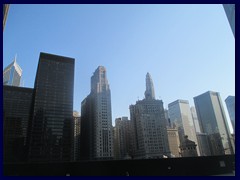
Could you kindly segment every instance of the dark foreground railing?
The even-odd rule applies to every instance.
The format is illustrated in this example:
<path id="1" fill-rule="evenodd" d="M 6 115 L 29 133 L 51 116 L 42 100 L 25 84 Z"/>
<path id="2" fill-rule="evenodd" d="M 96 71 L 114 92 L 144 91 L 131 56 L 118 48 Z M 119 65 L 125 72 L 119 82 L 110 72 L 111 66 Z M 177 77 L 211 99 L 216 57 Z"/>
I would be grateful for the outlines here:
<path id="1" fill-rule="evenodd" d="M 145 160 L 129 160 L 95 161 L 74 162 L 62 163 L 10 163 L 4 164 L 4 168 L 3 171 L 5 176 L 72 176 L 137 176 L 201 176 L 214 175 L 232 173 L 235 168 L 235 155 L 226 155 L 224 156 L 194 157 L 184 158 L 155 159 Z"/>

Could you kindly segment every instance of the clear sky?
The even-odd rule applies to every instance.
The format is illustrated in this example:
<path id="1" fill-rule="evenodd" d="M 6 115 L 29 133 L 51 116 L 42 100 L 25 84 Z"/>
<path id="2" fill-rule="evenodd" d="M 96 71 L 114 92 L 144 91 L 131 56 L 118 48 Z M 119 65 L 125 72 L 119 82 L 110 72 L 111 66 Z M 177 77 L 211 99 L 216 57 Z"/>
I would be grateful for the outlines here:
<path id="1" fill-rule="evenodd" d="M 129 5 L 10 5 L 8 16 L 3 35 L 3 68 L 11 63 L 16 53 L 18 63 L 23 70 L 24 86 L 33 88 L 40 52 L 43 52 L 75 58 L 74 101 L 74 110 L 80 111 L 81 102 L 90 92 L 90 79 L 93 73 L 99 65 L 105 66 L 107 70 L 107 77 L 110 85 L 112 102 L 112 119 L 114 124 L 115 118 L 123 116 L 129 116 L 129 106 L 144 97 L 145 85 L 145 77 L 147 72 L 151 73 L 155 89 L 156 98 L 163 99 L 165 109 L 168 104 L 178 99 L 184 99 L 189 101 L 191 106 L 194 105 L 193 98 L 209 90 L 220 92 L 226 115 L 229 121 L 229 116 L 224 101 L 228 95 L 235 95 L 235 41 L 222 5 L 160 5 Z"/>

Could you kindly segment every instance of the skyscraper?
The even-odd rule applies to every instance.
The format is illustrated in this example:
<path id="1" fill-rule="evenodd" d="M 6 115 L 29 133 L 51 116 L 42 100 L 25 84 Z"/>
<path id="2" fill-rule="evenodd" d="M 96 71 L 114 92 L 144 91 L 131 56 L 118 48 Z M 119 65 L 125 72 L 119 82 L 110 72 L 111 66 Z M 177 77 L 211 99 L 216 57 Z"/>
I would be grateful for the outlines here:
<path id="1" fill-rule="evenodd" d="M 172 126 L 172 124 L 169 117 L 168 110 L 166 109 L 164 110 L 165 114 L 166 124 L 168 128 L 171 128 Z"/>
<path id="2" fill-rule="evenodd" d="M 75 111 L 73 113 L 73 128 L 72 126 L 73 130 L 73 143 L 72 147 L 73 149 L 72 153 L 73 153 L 72 159 L 75 161 L 81 160 L 80 159 L 80 138 L 81 122 L 81 118 L 79 114 L 79 112 Z"/>
<path id="3" fill-rule="evenodd" d="M 223 4 L 224 9 L 228 20 L 234 36 L 235 38 L 235 4 Z"/>
<path id="4" fill-rule="evenodd" d="M 198 96 L 194 97 L 194 101 L 197 113 L 199 120 L 201 132 L 207 134 L 211 153 L 211 155 L 216 155 L 233 154 L 234 150 L 234 149 L 230 141 L 230 133 L 225 114 L 220 97 L 219 93 L 210 91 L 207 92 L 202 94 Z"/>
<path id="5" fill-rule="evenodd" d="M 199 133 L 198 131 L 197 136 L 198 142 L 200 154 L 202 156 L 209 156 L 211 155 L 209 141 L 208 142 L 208 137 L 206 133 Z"/>
<path id="6" fill-rule="evenodd" d="M 180 149 L 179 148 L 180 144 L 178 131 L 177 128 L 173 128 L 169 127 L 167 129 L 168 136 L 169 146 L 172 158 L 173 157 L 179 157 L 180 153 Z"/>
<path id="7" fill-rule="evenodd" d="M 71 137 L 72 133 L 71 131 L 73 115 L 73 97 L 74 75 L 74 59 L 66 57 L 44 53 L 40 53 L 40 55 L 34 87 L 34 105 L 32 121 L 30 125 L 30 137 L 29 160 L 34 161 L 48 162 L 55 161 L 71 161 Z"/>
<path id="8" fill-rule="evenodd" d="M 114 154 L 113 147 L 113 136 L 111 106 L 111 94 L 106 74 L 106 68 L 100 65 L 96 70 L 91 78 L 91 93 L 82 101 L 81 106 L 81 153 L 82 159 L 88 159 L 92 160 L 103 159 L 113 159 Z"/>
<path id="9" fill-rule="evenodd" d="M 152 79 L 149 73 L 147 73 L 146 78 L 146 85 L 145 98 L 148 99 L 155 99 L 155 93 Z"/>
<path id="10" fill-rule="evenodd" d="M 115 133 L 116 138 L 115 139 L 117 144 L 116 146 L 119 152 L 117 152 L 118 156 L 117 159 L 129 159 L 132 154 L 132 130 L 130 122 L 127 117 L 124 117 L 120 118 L 116 118 L 115 123 L 116 133 Z"/>
<path id="11" fill-rule="evenodd" d="M 185 135 L 187 135 L 189 140 L 192 141 L 194 141 L 197 145 L 196 150 L 197 148 L 198 154 L 199 152 L 197 140 L 196 133 L 192 116 L 190 109 L 189 102 L 186 100 L 176 100 L 168 105 L 169 116 L 172 123 L 177 127 L 179 135 L 180 141 L 181 144 L 185 139 Z"/>
<path id="12" fill-rule="evenodd" d="M 165 115 L 163 106 L 163 102 L 160 100 L 155 100 L 154 89 L 151 77 L 149 73 L 147 73 L 146 78 L 146 84 L 145 99 L 137 101 L 135 105 L 130 105 L 130 113 L 133 130 L 133 137 L 135 142 L 134 149 L 135 154 L 134 158 L 140 159 L 153 158 L 160 158 L 164 155 L 170 156 L 167 132 Z"/>
<path id="13" fill-rule="evenodd" d="M 26 162 L 28 153 L 27 141 L 28 129 L 32 107 L 33 92 L 33 88 L 26 88 L 10 86 L 5 86 L 4 84 L 3 89 L 3 137 L 4 141 L 3 145 L 4 157 L 4 162 Z"/>
<path id="14" fill-rule="evenodd" d="M 228 96 L 225 100 L 226 105 L 227 107 L 231 122 L 233 127 L 234 132 L 235 134 L 235 96 Z"/>
<path id="15" fill-rule="evenodd" d="M 3 4 L 3 31 L 6 23 L 9 7 L 11 5 L 8 4 Z"/>
<path id="16" fill-rule="evenodd" d="M 196 133 L 198 132 L 202 132 L 200 130 L 199 123 L 197 115 L 196 110 L 194 106 L 193 106 L 189 109 L 191 110 L 192 118 L 193 120 Z"/>
<path id="17" fill-rule="evenodd" d="M 16 86 L 20 86 L 20 83 L 22 74 L 22 70 L 18 64 L 17 65 L 16 59 L 16 55 L 12 63 L 10 64 L 4 69 L 3 74 L 3 84 L 5 85 Z"/>

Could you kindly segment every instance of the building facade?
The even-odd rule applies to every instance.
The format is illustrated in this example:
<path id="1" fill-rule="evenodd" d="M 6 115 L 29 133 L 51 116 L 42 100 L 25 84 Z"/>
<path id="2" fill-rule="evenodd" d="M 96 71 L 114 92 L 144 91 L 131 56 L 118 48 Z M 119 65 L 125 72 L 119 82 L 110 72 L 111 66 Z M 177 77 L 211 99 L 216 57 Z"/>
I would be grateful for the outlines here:
<path id="1" fill-rule="evenodd" d="M 3 88 L 3 148 L 4 154 L 3 156 L 4 162 L 27 162 L 28 149 L 27 142 L 28 128 L 30 119 L 30 115 L 32 108 L 33 92 L 33 88 L 24 88 L 20 87 L 8 86 L 4 85 Z"/>
<path id="2" fill-rule="evenodd" d="M 209 156 L 211 155 L 209 141 L 208 142 L 208 137 L 206 133 L 199 133 L 198 131 L 197 136 L 198 142 L 200 154 L 202 156 Z"/>
<path id="3" fill-rule="evenodd" d="M 117 135 L 116 125 L 115 127 L 114 125 L 113 130 L 113 137 L 114 141 L 113 139 L 114 145 L 114 159 L 116 160 L 120 159 L 120 152 L 119 147 L 120 149 Z"/>
<path id="4" fill-rule="evenodd" d="M 229 115 L 232 125 L 234 133 L 235 133 L 235 96 L 228 96 L 225 100 L 225 101 Z"/>
<path id="5" fill-rule="evenodd" d="M 197 140 L 196 133 L 192 116 L 190 109 L 189 102 L 186 100 L 176 100 L 168 105 L 169 115 L 171 121 L 178 130 L 180 142 L 181 144 L 185 138 L 183 138 L 187 135 L 189 140 L 194 141 L 197 145 L 196 150 L 197 148 L 198 155 L 199 153 L 198 145 Z"/>
<path id="6" fill-rule="evenodd" d="M 169 146 L 171 154 L 171 157 L 180 157 L 180 148 L 179 150 L 180 143 L 179 136 L 177 128 L 169 128 L 171 127 L 167 128 L 168 138 Z"/>
<path id="7" fill-rule="evenodd" d="M 190 109 L 192 117 L 193 120 L 196 133 L 200 133 L 201 132 L 200 129 L 199 123 L 197 115 L 196 110 L 194 106 L 193 105 Z"/>
<path id="8" fill-rule="evenodd" d="M 7 4 L 3 4 L 3 32 L 4 30 L 4 29 L 6 22 L 8 14 L 9 6 L 11 5 Z"/>
<path id="9" fill-rule="evenodd" d="M 181 153 L 181 157 L 194 157 L 198 156 L 197 150 L 196 147 L 197 146 L 195 142 L 188 139 L 188 136 L 186 135 L 183 140 L 180 144 L 180 148 L 179 146 Z"/>
<path id="10" fill-rule="evenodd" d="M 106 72 L 106 68 L 100 65 L 96 70 L 91 78 L 91 92 L 88 97 L 83 100 L 81 106 L 81 116 L 82 120 L 81 127 L 81 139 L 82 159 L 96 160 L 101 159 L 113 159 L 114 155 L 113 144 L 113 136 L 111 108 L 111 94 L 107 78 Z"/>
<path id="11" fill-rule="evenodd" d="M 115 131 L 116 150 L 120 151 L 115 153 L 118 155 L 117 156 L 116 159 L 130 159 L 132 155 L 132 130 L 130 120 L 128 120 L 128 117 L 124 117 L 120 118 L 116 118 L 115 121 Z"/>
<path id="12" fill-rule="evenodd" d="M 194 101 L 197 113 L 199 120 L 201 132 L 207 134 L 210 147 L 211 155 L 216 155 L 233 154 L 235 150 L 233 149 L 235 149 L 230 141 L 231 136 L 230 135 L 230 131 L 227 122 L 224 110 L 222 104 L 220 96 L 221 95 L 217 92 L 208 91 L 208 92 L 202 94 L 198 96 L 194 97 Z"/>
<path id="13" fill-rule="evenodd" d="M 10 64 L 4 69 L 3 74 L 3 85 L 16 86 L 20 86 L 22 74 L 22 71 L 21 67 L 17 64 L 16 59 L 16 55 L 12 63 Z"/>
<path id="14" fill-rule="evenodd" d="M 224 9 L 229 23 L 234 36 L 235 38 L 235 4 L 223 4 Z"/>
<path id="15" fill-rule="evenodd" d="M 55 55 L 44 53 L 40 53 L 39 61 L 37 71 L 34 88 L 34 100 L 32 121 L 30 125 L 29 156 L 29 160 L 32 162 L 52 162 L 56 161 L 61 162 L 71 161 L 71 144 L 73 108 L 73 98 L 74 76 L 74 59 L 72 58 Z"/>
<path id="16" fill-rule="evenodd" d="M 80 141 L 81 119 L 79 112 L 75 111 L 73 113 L 73 128 L 72 126 L 73 130 L 73 147 L 72 145 L 73 150 L 72 155 L 73 153 L 72 159 L 73 157 L 73 161 L 79 161 L 80 159 Z"/>
<path id="17" fill-rule="evenodd" d="M 166 124 L 168 128 L 171 128 L 172 126 L 168 112 L 168 110 L 166 109 L 164 110 L 165 114 Z"/>
<path id="18" fill-rule="evenodd" d="M 163 101 L 155 99 L 154 89 L 151 77 L 149 73 L 147 73 L 146 78 L 146 84 L 145 99 L 137 101 L 135 105 L 130 105 L 130 113 L 133 130 L 134 146 L 134 158 L 141 159 L 156 158 L 160 158 L 164 156 L 170 156 L 170 152 L 169 148 L 167 132 L 165 115 L 163 105 Z"/>

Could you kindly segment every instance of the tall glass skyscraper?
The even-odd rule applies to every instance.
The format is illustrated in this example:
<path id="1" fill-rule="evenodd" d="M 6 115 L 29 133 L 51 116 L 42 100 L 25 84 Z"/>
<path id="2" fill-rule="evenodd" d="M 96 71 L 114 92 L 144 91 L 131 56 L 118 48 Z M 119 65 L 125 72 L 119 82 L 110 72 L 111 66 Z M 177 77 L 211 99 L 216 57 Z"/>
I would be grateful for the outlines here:
<path id="1" fill-rule="evenodd" d="M 230 133 L 225 114 L 219 93 L 217 92 L 208 91 L 208 92 L 202 94 L 198 96 L 194 97 L 194 101 L 197 113 L 199 120 L 201 132 L 206 134 L 208 137 L 209 146 L 210 146 L 211 155 L 216 155 L 233 154 L 234 150 L 233 145 L 230 140 Z"/>
<path id="2" fill-rule="evenodd" d="M 16 56 L 15 55 L 14 61 L 5 68 L 3 72 L 3 85 L 18 86 L 20 86 L 21 78 L 22 74 L 22 70 L 18 64 L 17 64 L 16 60 Z"/>
<path id="3" fill-rule="evenodd" d="M 234 132 L 235 134 L 235 96 L 228 96 L 225 100 L 226 105 L 227 107 L 231 122 L 233 127 Z"/>
<path id="4" fill-rule="evenodd" d="M 81 108 L 81 150 L 80 148 L 82 159 L 94 160 L 103 159 L 113 159 L 114 154 L 113 143 L 113 134 L 111 104 L 111 94 L 107 78 L 106 72 L 106 68 L 100 65 L 96 70 L 91 78 L 91 93 L 82 101 Z"/>
<path id="5" fill-rule="evenodd" d="M 171 121 L 178 130 L 180 140 L 180 144 L 181 143 L 185 142 L 185 135 L 187 135 L 189 140 L 194 141 L 197 145 L 196 150 L 197 148 L 198 155 L 200 155 L 199 150 L 197 138 L 193 120 L 192 115 L 190 109 L 189 102 L 186 100 L 176 100 L 168 105 L 168 109 L 169 115 Z"/>
<path id="6" fill-rule="evenodd" d="M 202 132 L 200 130 L 199 123 L 197 115 L 196 110 L 194 106 L 193 106 L 190 108 L 193 120 L 196 133 L 199 132 L 197 133 Z"/>
<path id="7" fill-rule="evenodd" d="M 60 56 L 44 53 L 40 53 L 40 55 L 34 87 L 34 98 L 32 120 L 30 127 L 30 137 L 29 160 L 34 161 L 48 162 L 55 161 L 71 161 L 71 139 L 72 131 L 73 111 L 73 98 L 74 76 L 74 59 L 72 58 Z"/>

